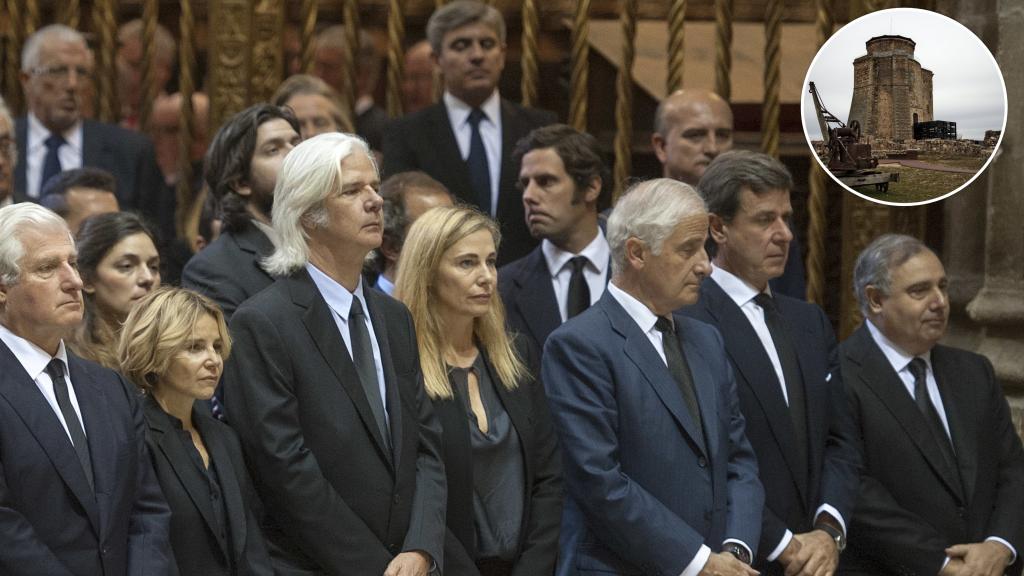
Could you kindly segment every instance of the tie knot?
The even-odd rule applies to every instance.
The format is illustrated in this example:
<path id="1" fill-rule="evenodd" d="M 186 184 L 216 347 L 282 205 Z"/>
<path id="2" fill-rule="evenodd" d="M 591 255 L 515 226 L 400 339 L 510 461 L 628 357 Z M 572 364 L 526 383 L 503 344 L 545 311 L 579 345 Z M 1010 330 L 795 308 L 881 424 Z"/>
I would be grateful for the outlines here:
<path id="1" fill-rule="evenodd" d="M 674 334 L 675 332 L 674 325 L 672 321 L 669 317 L 665 316 L 658 316 L 655 326 L 656 329 L 664 334 Z"/>
<path id="2" fill-rule="evenodd" d="M 777 311 L 776 305 L 773 298 L 768 294 L 763 292 L 758 294 L 754 298 L 754 302 L 764 310 L 773 312 Z"/>
<path id="3" fill-rule="evenodd" d="M 364 311 L 360 299 L 354 295 L 350 306 L 349 319 L 360 319 L 364 317 Z"/>
<path id="4" fill-rule="evenodd" d="M 55 150 L 67 142 L 65 140 L 61 135 L 51 134 L 45 141 L 44 143 L 49 150 Z"/>
<path id="5" fill-rule="evenodd" d="M 468 119 L 469 123 L 474 127 L 476 127 L 479 125 L 480 121 L 486 118 L 486 114 L 479 108 L 473 108 L 470 113 Z"/>
<path id="6" fill-rule="evenodd" d="M 54 358 L 46 366 L 45 370 L 52 380 L 55 380 L 64 376 L 64 366 L 61 360 Z"/>
<path id="7" fill-rule="evenodd" d="M 578 273 L 582 271 L 588 262 L 587 257 L 583 256 L 576 256 L 571 258 L 569 262 L 571 266 L 574 273 Z"/>
<path id="8" fill-rule="evenodd" d="M 914 357 L 909 363 L 909 370 L 916 380 L 920 380 L 925 377 L 927 370 L 927 364 L 922 358 Z"/>

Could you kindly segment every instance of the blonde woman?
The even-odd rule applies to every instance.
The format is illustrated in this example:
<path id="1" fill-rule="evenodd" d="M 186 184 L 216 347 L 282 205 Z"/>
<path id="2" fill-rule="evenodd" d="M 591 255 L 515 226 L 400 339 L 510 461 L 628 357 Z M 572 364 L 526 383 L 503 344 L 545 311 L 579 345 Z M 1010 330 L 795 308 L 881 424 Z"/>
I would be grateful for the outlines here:
<path id="1" fill-rule="evenodd" d="M 504 310 L 497 292 L 495 263 L 499 239 L 498 227 L 490 218 L 468 207 L 434 208 L 419 218 L 410 229 L 400 259 L 396 296 L 408 306 L 414 318 L 426 392 L 432 399 L 443 430 L 443 449 L 448 485 L 447 524 L 459 543 L 445 552 L 445 575 L 540 576 L 554 573 L 562 502 L 559 456 L 543 389 L 535 378 L 536 358 L 523 358 L 527 346 L 516 346 L 504 327 Z"/>
<path id="2" fill-rule="evenodd" d="M 196 400 L 209 400 L 217 386 L 231 344 L 221 311 L 211 300 L 187 289 L 164 287 L 144 298 L 129 314 L 116 347 L 122 372 L 147 393 L 142 403 L 148 427 L 146 437 L 152 464 L 172 513 L 170 539 L 180 574 L 225 575 L 273 575 L 257 518 L 252 511 L 253 492 L 237 437 L 229 427 L 213 418 Z"/>

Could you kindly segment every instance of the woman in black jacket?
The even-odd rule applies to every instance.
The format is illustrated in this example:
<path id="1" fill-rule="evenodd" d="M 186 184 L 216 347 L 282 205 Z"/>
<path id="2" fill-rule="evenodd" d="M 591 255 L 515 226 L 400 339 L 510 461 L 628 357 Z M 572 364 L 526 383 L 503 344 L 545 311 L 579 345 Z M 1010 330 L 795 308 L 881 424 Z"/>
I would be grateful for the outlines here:
<path id="1" fill-rule="evenodd" d="M 255 498 L 237 437 L 229 427 L 213 418 L 203 401 L 213 396 L 231 345 L 221 310 L 209 299 L 194 292 L 177 288 L 161 288 L 144 298 L 128 315 L 117 348 L 122 372 L 146 392 L 143 404 L 147 425 L 147 448 L 160 484 L 172 513 L 170 540 L 180 575 L 269 576 L 273 573 L 253 506 Z"/>
<path id="2" fill-rule="evenodd" d="M 424 383 L 443 427 L 443 448 L 448 485 L 447 525 L 455 540 L 445 547 L 445 576 L 542 576 L 554 573 L 562 504 L 560 461 L 543 387 L 536 378 L 536 358 L 523 358 L 527 346 L 516 347 L 504 327 L 504 310 L 497 292 L 495 265 L 499 232 L 494 221 L 471 208 L 433 208 L 414 222 L 402 249 L 395 295 L 410 308 L 416 328 Z"/>

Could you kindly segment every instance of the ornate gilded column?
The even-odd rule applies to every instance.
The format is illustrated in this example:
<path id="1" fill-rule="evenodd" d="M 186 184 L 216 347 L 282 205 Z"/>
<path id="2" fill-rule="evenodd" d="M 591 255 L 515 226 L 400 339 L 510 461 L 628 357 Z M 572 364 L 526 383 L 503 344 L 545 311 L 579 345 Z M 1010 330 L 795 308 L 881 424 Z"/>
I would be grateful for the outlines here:
<path id="1" fill-rule="evenodd" d="M 249 96 L 251 72 L 250 59 L 253 36 L 253 21 L 250 0 L 213 0 L 210 5 L 209 20 L 218 24 L 210 27 L 209 69 L 210 73 L 210 134 L 214 133 L 226 119 L 247 107 L 250 100 Z"/>
<path id="2" fill-rule="evenodd" d="M 284 16 L 284 0 L 257 0 L 253 10 L 253 22 L 252 69 L 250 91 L 252 102 L 269 101 L 282 81 L 283 59 L 282 43 Z"/>

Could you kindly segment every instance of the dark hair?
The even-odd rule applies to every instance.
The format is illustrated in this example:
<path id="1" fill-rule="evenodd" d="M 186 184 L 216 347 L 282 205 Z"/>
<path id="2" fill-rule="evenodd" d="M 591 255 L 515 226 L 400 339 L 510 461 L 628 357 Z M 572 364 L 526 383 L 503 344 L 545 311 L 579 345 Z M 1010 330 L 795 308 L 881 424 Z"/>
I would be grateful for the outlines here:
<path id="1" fill-rule="evenodd" d="M 601 156 L 599 145 L 595 137 L 588 133 L 578 131 L 566 124 L 554 124 L 535 129 L 518 141 L 513 156 L 516 166 L 521 165 L 522 159 L 526 154 L 534 150 L 552 148 L 561 159 L 567 173 L 576 185 L 573 201 L 579 201 L 584 191 L 588 188 L 595 177 L 602 181 L 598 199 L 598 210 L 603 209 L 609 196 L 611 179 Z"/>
<path id="2" fill-rule="evenodd" d="M 87 167 L 62 171 L 47 180 L 42 187 L 39 204 L 66 218 L 68 211 L 66 195 L 71 188 L 88 188 L 101 190 L 116 194 L 116 180 L 112 174 L 102 169 Z"/>
<path id="3" fill-rule="evenodd" d="M 151 238 L 155 246 L 161 246 L 154 230 L 139 214 L 131 212 L 115 212 L 92 216 L 83 221 L 76 237 L 76 247 L 78 251 L 78 265 L 80 274 L 84 280 L 92 279 L 100 261 L 116 244 L 126 237 L 142 232 Z"/>
<path id="4" fill-rule="evenodd" d="M 300 133 L 299 123 L 290 109 L 269 104 L 257 104 L 240 112 L 228 120 L 218 131 L 211 143 L 206 155 L 204 178 L 220 210 L 225 230 L 229 231 L 243 229 L 250 219 L 247 209 L 247 200 L 236 193 L 235 189 L 249 180 L 251 164 L 255 151 L 259 126 L 274 119 L 282 119 L 288 122 L 296 132 Z"/>
<path id="5" fill-rule="evenodd" d="M 382 184 L 379 192 L 384 201 L 382 209 L 383 227 L 383 242 L 389 242 L 400 249 L 404 242 L 406 230 L 409 224 L 406 209 L 406 196 L 409 190 L 413 189 L 428 190 L 451 197 L 450 191 L 441 183 L 424 172 L 420 171 L 408 171 L 393 175 L 385 180 Z M 378 248 L 374 254 L 374 264 L 378 273 L 383 273 L 385 266 L 385 259 L 382 251 Z"/>

